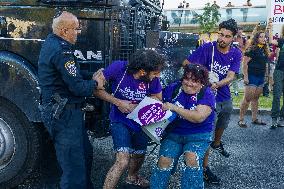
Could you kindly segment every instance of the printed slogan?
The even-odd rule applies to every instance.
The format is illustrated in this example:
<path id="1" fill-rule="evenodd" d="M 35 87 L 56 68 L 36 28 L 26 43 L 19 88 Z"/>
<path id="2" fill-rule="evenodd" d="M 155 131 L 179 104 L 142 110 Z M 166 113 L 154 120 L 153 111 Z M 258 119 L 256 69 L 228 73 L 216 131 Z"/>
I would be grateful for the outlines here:
<path id="1" fill-rule="evenodd" d="M 274 24 L 283 24 L 284 22 L 284 0 L 272 0 L 271 3 L 271 17 Z"/>

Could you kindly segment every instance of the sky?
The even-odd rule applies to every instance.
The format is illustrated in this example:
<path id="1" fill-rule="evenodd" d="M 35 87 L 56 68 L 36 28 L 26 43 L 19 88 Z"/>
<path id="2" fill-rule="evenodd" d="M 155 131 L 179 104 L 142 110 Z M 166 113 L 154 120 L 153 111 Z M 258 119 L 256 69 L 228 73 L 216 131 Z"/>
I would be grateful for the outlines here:
<path id="1" fill-rule="evenodd" d="M 223 7 L 228 4 L 229 1 L 235 6 L 241 6 L 246 3 L 246 0 L 217 0 L 216 1 L 219 6 Z M 186 0 L 192 8 L 199 8 L 203 7 L 206 3 L 210 2 L 212 4 L 214 0 Z M 184 0 L 164 0 L 164 9 L 166 9 L 177 8 L 177 7 L 181 1 L 182 2 Z M 252 5 L 264 5 L 266 4 L 266 0 L 251 0 Z M 162 3 L 163 0 L 161 0 Z"/>

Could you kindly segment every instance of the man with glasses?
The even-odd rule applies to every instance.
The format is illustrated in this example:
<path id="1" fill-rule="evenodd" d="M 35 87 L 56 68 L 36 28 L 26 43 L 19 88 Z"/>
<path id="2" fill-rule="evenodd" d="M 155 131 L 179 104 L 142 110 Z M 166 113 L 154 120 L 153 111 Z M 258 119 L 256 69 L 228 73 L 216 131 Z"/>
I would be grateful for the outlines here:
<path id="1" fill-rule="evenodd" d="M 230 154 L 224 149 L 221 139 L 225 129 L 227 128 L 230 120 L 230 116 L 233 109 L 229 85 L 234 79 L 236 73 L 239 71 L 242 55 L 241 51 L 236 47 L 232 46 L 232 43 L 237 32 L 238 31 L 237 24 L 234 19 L 230 19 L 219 24 L 219 28 L 218 37 L 217 41 L 210 43 L 206 43 L 201 46 L 195 51 L 183 62 L 183 67 L 190 63 L 198 63 L 203 65 L 214 74 L 210 75 L 217 75 L 216 80 L 211 83 L 211 88 L 217 92 L 216 99 L 216 123 L 214 135 L 214 141 L 210 144 L 210 148 L 218 152 L 225 157 L 229 157 Z M 212 173 L 208 166 L 209 149 L 204 158 L 204 177 L 205 181 L 215 184 L 219 184 L 220 180 L 217 176 Z"/>
<path id="2" fill-rule="evenodd" d="M 39 83 L 41 90 L 41 108 L 42 120 L 52 139 L 55 147 L 58 162 L 62 170 L 62 174 L 60 184 L 60 189 L 89 189 L 93 188 L 90 177 L 93 151 L 83 123 L 83 113 L 81 110 L 81 106 L 86 96 L 92 96 L 96 89 L 104 89 L 103 84 L 98 80 L 97 75 L 85 73 L 79 70 L 79 66 L 74 58 L 72 48 L 77 40 L 77 36 L 80 32 L 78 19 L 73 14 L 64 11 L 53 19 L 52 27 L 53 33 L 48 36 L 42 46 L 39 58 L 38 72 L 39 78 Z"/>

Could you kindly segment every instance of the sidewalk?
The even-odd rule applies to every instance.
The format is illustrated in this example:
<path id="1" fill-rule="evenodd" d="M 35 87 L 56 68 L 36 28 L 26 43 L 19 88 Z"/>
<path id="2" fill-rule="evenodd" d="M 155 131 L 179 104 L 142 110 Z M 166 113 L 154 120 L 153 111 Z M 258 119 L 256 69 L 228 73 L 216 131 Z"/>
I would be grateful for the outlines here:
<path id="1" fill-rule="evenodd" d="M 271 113 L 271 109 L 265 108 L 260 108 L 259 110 L 259 114 L 266 115 L 270 115 Z M 233 114 L 239 114 L 240 110 L 240 108 L 238 107 L 233 107 Z M 249 109 L 246 114 L 251 114 L 251 110 Z"/>

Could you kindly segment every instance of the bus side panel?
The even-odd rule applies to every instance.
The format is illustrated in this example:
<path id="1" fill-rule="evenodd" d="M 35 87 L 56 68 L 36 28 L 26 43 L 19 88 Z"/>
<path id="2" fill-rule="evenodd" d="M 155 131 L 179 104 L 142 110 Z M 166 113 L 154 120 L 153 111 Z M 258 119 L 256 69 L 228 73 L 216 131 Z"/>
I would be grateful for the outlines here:
<path id="1" fill-rule="evenodd" d="M 1 77 L 0 84 L 1 88 L 0 93 L 0 97 L 1 97 L 11 102 L 17 106 L 27 117 L 30 121 L 35 122 L 40 122 L 41 119 L 40 114 L 38 107 L 39 105 L 40 93 L 38 85 L 38 81 L 36 76 L 33 70 L 28 67 L 28 63 L 26 60 L 19 56 L 9 52 L 1 51 L 0 54 L 0 79 Z"/>

